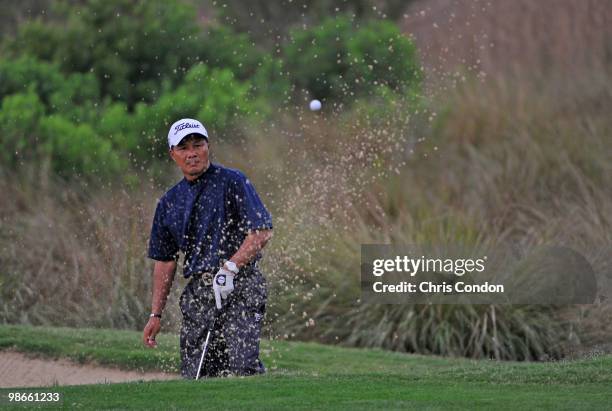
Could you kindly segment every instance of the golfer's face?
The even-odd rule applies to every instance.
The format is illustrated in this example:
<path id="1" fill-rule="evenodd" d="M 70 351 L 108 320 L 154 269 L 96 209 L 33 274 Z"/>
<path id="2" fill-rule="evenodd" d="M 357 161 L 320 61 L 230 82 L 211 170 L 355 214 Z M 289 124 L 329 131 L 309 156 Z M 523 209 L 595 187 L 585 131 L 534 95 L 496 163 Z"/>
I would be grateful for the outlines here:
<path id="1" fill-rule="evenodd" d="M 189 136 L 182 140 L 179 144 L 171 149 L 170 154 L 173 159 L 181 169 L 183 173 L 187 178 L 192 177 L 194 178 L 200 175 L 208 166 L 208 154 L 209 154 L 207 141 L 203 137 Z"/>

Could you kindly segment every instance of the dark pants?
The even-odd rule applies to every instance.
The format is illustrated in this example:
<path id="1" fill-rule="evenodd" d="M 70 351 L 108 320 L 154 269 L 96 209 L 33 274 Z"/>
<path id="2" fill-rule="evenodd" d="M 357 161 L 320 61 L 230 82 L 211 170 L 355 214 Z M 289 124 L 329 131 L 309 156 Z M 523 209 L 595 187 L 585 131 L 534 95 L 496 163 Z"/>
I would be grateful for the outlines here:
<path id="1" fill-rule="evenodd" d="M 229 375 L 251 375 L 265 373 L 265 368 L 259 357 L 259 341 L 267 298 L 266 283 L 262 274 L 256 268 L 248 271 L 241 270 L 234 280 L 235 289 L 223 303 L 223 309 L 217 313 L 212 285 L 202 277 L 192 278 L 186 286 L 180 298 L 180 306 L 183 317 L 183 321 L 180 335 L 181 375 L 185 378 L 196 378 L 202 351 L 208 330 L 212 325 L 214 316 L 217 316 L 199 377 L 213 377 Z"/>

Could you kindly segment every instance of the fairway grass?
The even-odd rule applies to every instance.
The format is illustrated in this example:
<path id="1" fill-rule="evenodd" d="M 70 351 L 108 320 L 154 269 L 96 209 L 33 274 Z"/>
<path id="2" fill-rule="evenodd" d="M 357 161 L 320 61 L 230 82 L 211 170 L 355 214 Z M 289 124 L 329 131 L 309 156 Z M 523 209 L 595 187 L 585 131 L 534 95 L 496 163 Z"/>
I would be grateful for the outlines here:
<path id="1" fill-rule="evenodd" d="M 262 341 L 262 357 L 269 371 L 265 376 L 191 381 L 185 380 L 54 387 L 35 390 L 61 392 L 64 396 L 63 408 L 68 409 L 187 409 L 191 410 L 212 409 L 341 409 L 518 409 L 609 409 L 612 404 L 612 356 L 601 356 L 583 360 L 536 363 L 503 362 L 402 354 L 377 350 L 352 349 L 309 343 L 274 341 Z M 176 372 L 178 368 L 178 337 L 171 335 L 159 335 L 159 349 L 151 350 L 141 346 L 139 332 L 111 330 L 0 326 L 0 349 L 10 349 L 50 358 L 69 358 L 80 363 L 93 363 L 133 370 L 153 370 Z M 9 389 L 1 389 L 0 394 L 5 397 Z"/>

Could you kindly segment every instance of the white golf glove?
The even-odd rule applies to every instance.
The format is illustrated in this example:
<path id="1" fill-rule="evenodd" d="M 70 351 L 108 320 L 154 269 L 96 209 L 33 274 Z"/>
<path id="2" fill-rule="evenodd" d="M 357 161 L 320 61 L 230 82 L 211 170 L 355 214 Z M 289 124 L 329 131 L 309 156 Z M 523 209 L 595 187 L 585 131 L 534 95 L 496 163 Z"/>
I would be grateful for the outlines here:
<path id="1" fill-rule="evenodd" d="M 217 309 L 222 309 L 222 300 L 227 299 L 228 295 L 234 290 L 234 286 L 233 281 L 234 277 L 234 273 L 222 267 L 218 271 L 213 280 L 213 288 Z"/>

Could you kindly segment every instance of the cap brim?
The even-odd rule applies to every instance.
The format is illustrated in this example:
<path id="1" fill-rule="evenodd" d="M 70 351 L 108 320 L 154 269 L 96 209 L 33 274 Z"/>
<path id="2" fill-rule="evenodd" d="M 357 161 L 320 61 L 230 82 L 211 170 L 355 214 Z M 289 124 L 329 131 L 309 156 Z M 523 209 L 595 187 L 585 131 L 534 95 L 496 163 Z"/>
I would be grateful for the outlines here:
<path id="1" fill-rule="evenodd" d="M 180 138 L 176 143 L 171 145 L 171 147 L 173 147 L 179 145 L 183 140 L 192 136 L 196 135 L 203 138 L 204 139 L 208 142 L 208 136 L 204 135 L 206 134 L 196 132 L 192 132 Z"/>

